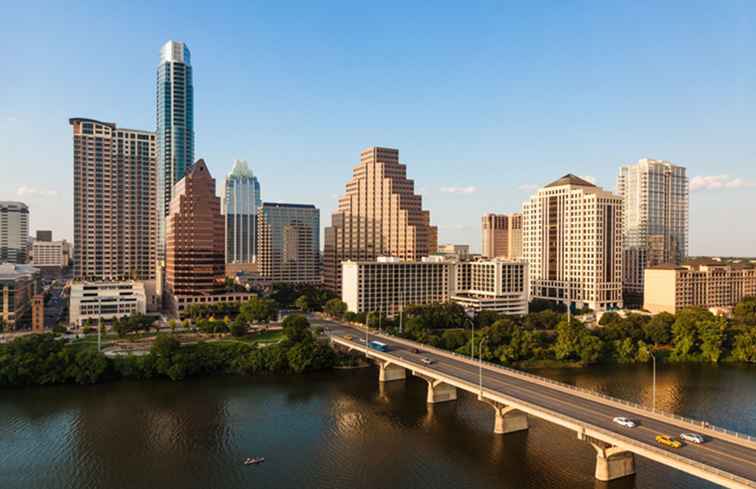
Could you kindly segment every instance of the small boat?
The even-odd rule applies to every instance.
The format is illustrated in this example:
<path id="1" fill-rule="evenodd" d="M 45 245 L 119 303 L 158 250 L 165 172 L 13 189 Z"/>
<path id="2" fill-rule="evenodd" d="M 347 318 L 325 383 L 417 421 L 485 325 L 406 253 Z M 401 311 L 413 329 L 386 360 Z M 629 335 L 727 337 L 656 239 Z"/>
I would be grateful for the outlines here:
<path id="1" fill-rule="evenodd" d="M 249 458 L 245 459 L 244 464 L 245 465 L 254 465 L 259 464 L 265 461 L 264 457 L 255 457 L 253 458 Z"/>

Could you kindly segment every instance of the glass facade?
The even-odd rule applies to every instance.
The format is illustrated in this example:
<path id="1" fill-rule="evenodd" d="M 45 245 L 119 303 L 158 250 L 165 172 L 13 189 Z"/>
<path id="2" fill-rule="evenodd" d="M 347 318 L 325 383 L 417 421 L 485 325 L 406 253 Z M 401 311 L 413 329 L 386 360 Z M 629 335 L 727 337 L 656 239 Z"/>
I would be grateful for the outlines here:
<path id="1" fill-rule="evenodd" d="M 189 50 L 183 42 L 168 41 L 161 49 L 161 62 L 157 70 L 157 104 L 158 188 L 158 253 L 161 260 L 165 257 L 165 219 L 168 214 L 174 184 L 184 176 L 194 161 L 193 96 L 192 70 Z"/>
<path id="2" fill-rule="evenodd" d="M 246 161 L 237 160 L 232 170 L 225 180 L 223 212 L 225 216 L 226 258 L 226 263 L 250 263 L 254 261 L 257 251 L 257 213 L 261 205 L 260 185 L 258 180 L 249 169 Z"/>
<path id="3" fill-rule="evenodd" d="M 259 244 L 258 267 L 261 276 L 276 282 L 303 283 L 316 283 L 320 282 L 319 263 L 319 234 L 320 230 L 319 211 L 314 205 L 271 203 L 264 203 L 260 209 L 258 217 L 258 236 Z"/>

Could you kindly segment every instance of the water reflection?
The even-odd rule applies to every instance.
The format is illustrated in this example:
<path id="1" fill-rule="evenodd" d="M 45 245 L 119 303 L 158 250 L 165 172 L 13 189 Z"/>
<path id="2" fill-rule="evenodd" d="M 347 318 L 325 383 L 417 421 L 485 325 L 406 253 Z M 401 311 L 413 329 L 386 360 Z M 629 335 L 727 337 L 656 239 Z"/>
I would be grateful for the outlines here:
<path id="1" fill-rule="evenodd" d="M 569 431 L 531 417 L 529 430 L 504 436 L 493 434 L 493 410 L 470 394 L 460 393 L 457 402 L 426 405 L 426 381 L 412 377 L 380 385 L 374 368 L 296 377 L 212 378 L 177 384 L 166 382 L 123 383 L 91 387 L 57 387 L 0 392 L 0 485 L 3 489 L 104 487 L 113 488 L 171 487 L 256 488 L 461 488 L 653 488 L 677 489 L 714 487 L 644 459 L 637 459 L 638 476 L 608 484 L 594 481 L 594 450 Z M 713 422 L 751 433 L 756 425 L 756 369 L 666 366 L 658 371 L 657 401 L 661 407 L 690 416 L 707 417 Z M 650 368 L 633 366 L 625 368 L 548 371 L 555 378 L 627 399 L 650 402 Z M 266 456 L 266 463 L 252 468 L 241 464 L 245 456 Z"/>

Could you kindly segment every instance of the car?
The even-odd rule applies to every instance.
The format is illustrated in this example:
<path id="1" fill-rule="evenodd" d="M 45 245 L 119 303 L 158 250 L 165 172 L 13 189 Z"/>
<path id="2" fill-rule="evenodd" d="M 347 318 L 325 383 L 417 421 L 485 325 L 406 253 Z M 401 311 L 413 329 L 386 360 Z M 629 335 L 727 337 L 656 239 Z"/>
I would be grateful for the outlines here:
<path id="1" fill-rule="evenodd" d="M 345 339 L 350 341 L 353 340 L 353 336 L 349 335 L 347 335 L 343 337 L 345 338 Z"/>
<path id="2" fill-rule="evenodd" d="M 421 362 L 426 365 L 430 365 L 434 363 L 435 362 L 431 359 L 427 357 L 425 357 L 421 359 Z"/>
<path id="3" fill-rule="evenodd" d="M 417 348 L 413 348 L 412 351 L 413 353 L 418 354 L 420 353 L 420 350 Z"/>
<path id="4" fill-rule="evenodd" d="M 667 447 L 676 449 L 682 446 L 681 442 L 670 437 L 666 435 L 657 435 L 655 438 L 658 443 Z"/>
<path id="5" fill-rule="evenodd" d="M 685 433 L 681 433 L 679 437 L 683 440 L 689 442 L 699 444 L 704 443 L 704 440 L 705 441 L 703 436 L 696 433 L 684 432 Z"/>
<path id="6" fill-rule="evenodd" d="M 612 421 L 622 426 L 629 428 L 633 428 L 636 426 L 636 422 L 628 418 L 620 416 L 616 417 L 614 417 Z"/>

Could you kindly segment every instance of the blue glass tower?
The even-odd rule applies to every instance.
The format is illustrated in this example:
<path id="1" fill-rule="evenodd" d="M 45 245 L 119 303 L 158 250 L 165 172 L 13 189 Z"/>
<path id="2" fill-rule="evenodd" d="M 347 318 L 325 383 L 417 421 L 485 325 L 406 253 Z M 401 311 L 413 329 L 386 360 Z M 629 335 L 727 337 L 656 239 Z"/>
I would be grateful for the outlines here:
<path id="1" fill-rule="evenodd" d="M 169 209 L 174 184 L 184 177 L 194 161 L 193 96 L 192 70 L 189 50 L 183 42 L 170 41 L 162 46 L 160 53 L 160 64 L 157 71 L 157 112 L 158 188 L 157 193 L 158 203 L 158 254 L 160 261 L 165 259 L 165 224 Z"/>
<path id="2" fill-rule="evenodd" d="M 226 263 L 251 263 L 255 259 L 257 247 L 257 216 L 258 210 L 261 206 L 260 185 L 258 180 L 249 168 L 246 161 L 237 160 L 225 181 L 224 204 L 226 243 Z"/>

